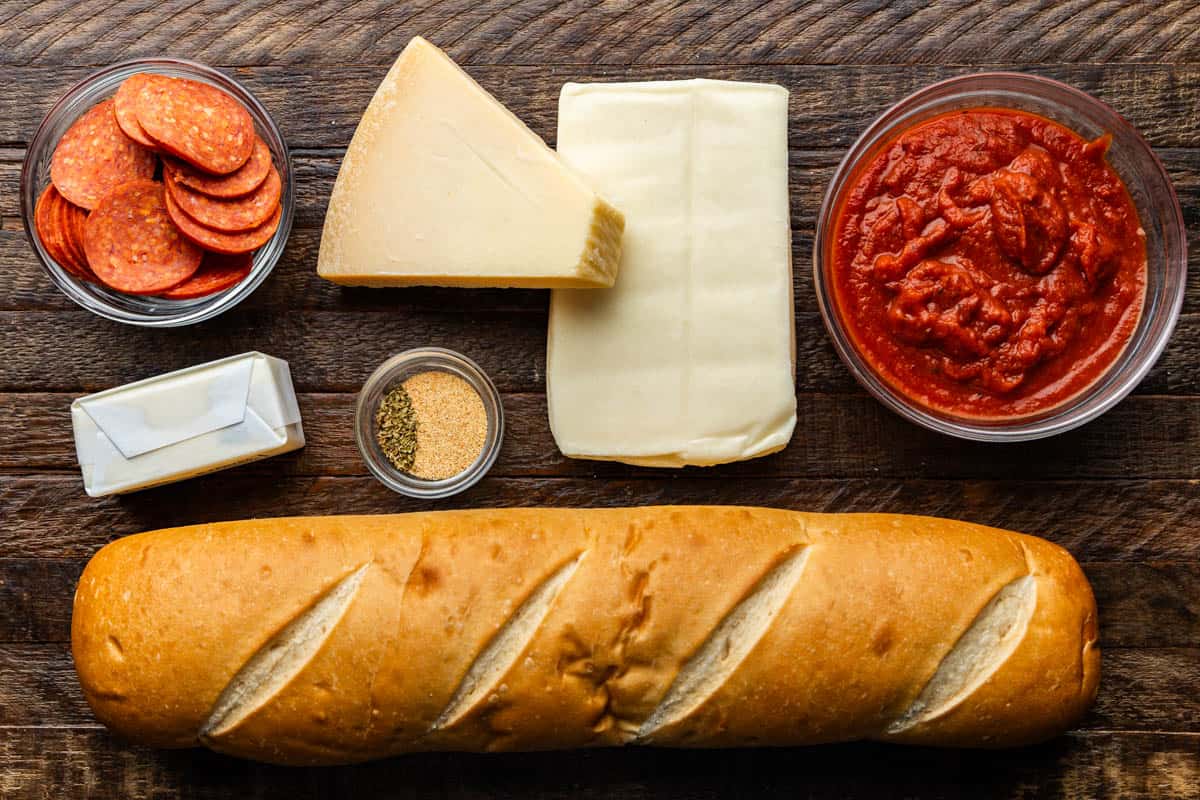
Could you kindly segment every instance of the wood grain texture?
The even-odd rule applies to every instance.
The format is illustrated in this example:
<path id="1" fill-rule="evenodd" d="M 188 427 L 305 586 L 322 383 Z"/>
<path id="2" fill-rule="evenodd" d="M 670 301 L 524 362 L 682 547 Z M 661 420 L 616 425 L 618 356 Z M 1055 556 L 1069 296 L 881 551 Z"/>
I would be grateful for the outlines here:
<path id="1" fill-rule="evenodd" d="M 1200 561 L 1200 541 L 1195 528 L 1199 500 L 1194 481 L 1139 480 L 1067 481 L 1020 480 L 988 481 L 893 479 L 756 479 L 731 481 L 682 475 L 647 479 L 542 478 L 516 479 L 490 476 L 468 491 L 439 503 L 397 496 L 370 477 L 265 477 L 246 467 L 166 487 L 95 501 L 84 496 L 78 475 L 0 475 L 0 511 L 8 523 L 3 556 L 36 558 L 87 557 L 111 539 L 147 530 L 239 518 L 316 514 L 364 514 L 479 507 L 535 506 L 592 507 L 664 504 L 752 504 L 832 513 L 872 511 L 940 516 L 1013 529 L 1051 539 L 1084 560 Z M 1185 592 L 1173 596 L 1173 608 L 1193 614 Z"/>
<path id="2" fill-rule="evenodd" d="M 813 233 L 822 193 L 847 147 L 891 103 L 933 81 L 983 69 L 1018 69 L 1062 80 L 1107 101 L 1137 126 L 1161 157 L 1179 195 L 1189 229 L 1192 273 L 1200 271 L 1200 15 L 1197 0 L 945 0 L 933 4 L 916 0 L 414 0 L 99 0 L 0 3 L 0 344 L 0 798 L 442 797 L 623 798 L 1043 798 L 1200 798 L 1200 285 L 1191 280 L 1180 325 L 1165 356 L 1133 395 L 1096 423 L 1047 441 L 998 448 L 946 439 L 905 424 L 863 393 L 833 353 L 817 311 L 811 276 Z M 199 752 L 158 753 L 120 743 L 98 728 L 81 701 L 66 649 L 71 595 L 86 557 L 117 536 L 160 527 L 241 517 L 518 505 L 605 506 L 654 503 L 743 503 L 825 511 L 896 511 L 966 519 L 1041 535 L 1069 548 L 1083 563 L 1099 599 L 1105 665 L 1100 697 L 1084 728 L 1045 746 L 1004 753 L 960 753 L 870 745 L 714 753 L 627 751 L 485 758 L 436 754 L 338 770 L 279 770 Z M 772 458 L 706 470 L 659 471 L 561 458 L 548 431 L 543 383 L 547 292 L 343 289 L 315 278 L 315 262 L 326 199 L 353 129 L 385 70 L 411 36 L 420 33 L 441 46 L 551 144 L 562 82 L 703 77 L 774 82 L 790 89 L 790 163 L 800 422 L 791 447 Z M 297 187 L 296 228 L 276 272 L 242 308 L 186 331 L 144 331 L 108 323 L 77 309 L 49 284 L 25 240 L 19 210 L 19 172 L 28 142 L 47 109 L 75 81 L 118 60 L 164 53 L 220 66 L 255 92 L 277 119 L 291 147 Z M 298 453 L 159 489 L 94 502 L 83 495 L 69 427 L 68 404 L 77 395 L 254 348 L 289 359 L 299 389 L 309 445 Z M 367 476 L 350 437 L 354 393 L 377 363 L 398 350 L 425 344 L 448 345 L 478 359 L 503 390 L 509 433 L 494 472 L 469 492 L 435 505 L 398 497 Z"/>
<path id="3" fill-rule="evenodd" d="M 46 1 L 6 11 L 0 46 L 6 64 L 98 64 L 161 53 L 187 53 L 200 60 L 225 64 L 390 63 L 397 49 L 415 33 L 431 35 L 465 65 L 592 64 L 614 65 L 775 63 L 902 64 L 919 62 L 986 63 L 994 61 L 1053 62 L 1193 61 L 1198 41 L 1191 4 L 1180 0 L 1130 3 L 962 0 L 941 3 L 819 0 L 714 3 L 672 0 L 579 0 L 396 2 L 369 0 L 336 5 L 315 0 L 250 0 L 241 3 L 129 0 L 107 6 Z M 113 17 L 127 21 L 122 25 L 108 24 Z"/>
<path id="4" fill-rule="evenodd" d="M 154 752 L 117 741 L 104 731 L 92 729 L 0 727 L 0 760 L 8 766 L 0 775 L 0 793 L 8 800 L 43 800 L 48 797 L 185 797 L 191 800 L 222 800 L 231 796 L 291 800 L 337 797 L 434 797 L 450 800 L 542 798 L 587 800 L 660 797 L 665 792 L 690 800 L 713 800 L 731 795 L 766 800 L 828 800 L 861 797 L 895 800 L 938 798 L 1072 800 L 1096 798 L 1197 800 L 1200 796 L 1199 734 L 1092 731 L 1073 733 L 1043 745 L 1012 751 L 945 751 L 864 743 L 801 749 L 707 751 L 628 749 L 496 756 L 429 754 L 336 769 L 287 769 L 236 761 L 210 752 L 193 750 Z"/>
<path id="5" fill-rule="evenodd" d="M 1132 396 L 1098 421 L 1051 439 L 997 447 L 947 438 L 906 422 L 865 395 L 800 394 L 797 399 L 798 426 L 789 448 L 771 456 L 727 465 L 671 471 L 606 462 L 568 459 L 559 453 L 548 426 L 544 395 L 506 393 L 502 398 L 506 419 L 505 439 L 491 477 L 689 478 L 736 481 L 753 477 L 868 478 L 1071 479 L 1119 478 L 1200 479 L 1200 404 L 1190 397 Z M 0 393 L 0 472 L 39 470 L 77 471 L 69 410 L 73 393 Z M 299 397 L 307 444 L 301 451 L 238 468 L 248 474 L 319 475 L 368 475 L 353 439 L 354 394 L 304 394 Z M 505 374 L 487 359 L 468 350 L 494 376 Z M 298 379 L 304 362 L 292 357 L 291 370 Z M 376 363 L 362 365 L 361 382 Z M 234 353 L 230 350 L 207 355 L 198 361 Z M 146 377 L 145 369 L 127 380 Z"/>
<path id="6" fill-rule="evenodd" d="M 1126 559 L 1133 563 L 1157 560 L 1200 560 L 1200 540 L 1195 531 L 1198 499 L 1193 481 L 942 481 L 902 479 L 720 481 L 686 476 L 652 480 L 512 479 L 491 476 L 469 491 L 439 503 L 402 498 L 367 477 L 276 477 L 273 481 L 244 468 L 123 497 L 90 500 L 83 494 L 78 476 L 0 476 L 0 509 L 9 523 L 4 554 L 14 557 L 83 558 L 116 537 L 153 529 L 258 516 L 327 515 L 334 513 L 391 513 L 471 507 L 668 505 L 675 504 L 767 505 L 806 511 L 843 512 L 881 511 L 945 517 L 1031 533 L 1058 543 L 1081 559 Z M 1175 596 L 1175 607 L 1190 614 L 1186 593 Z"/>
<path id="7" fill-rule="evenodd" d="M 393 354 L 414 347 L 448 343 L 480 364 L 503 392 L 544 392 L 546 315 L 542 309 L 519 311 L 454 305 L 409 310 L 398 293 L 395 314 L 351 310 L 278 312 L 249 306 L 233 308 L 219 318 L 182 329 L 160 330 L 133 328 L 96 318 L 85 311 L 0 311 L 0 341 L 6 343 L 5 363 L 0 370 L 0 392 L 43 391 L 89 392 L 253 349 L 290 361 L 296 389 L 308 392 L 356 392 L 374 369 Z M 862 391 L 831 347 L 822 321 L 816 312 L 796 313 L 796 388 L 799 393 L 857 393 Z M 1162 356 L 1135 391 L 1141 394 L 1200 395 L 1200 314 L 1182 315 Z M 59 342 L 69 330 L 70 346 L 54 345 L 53 359 L 46 358 L 46 342 Z M 153 367 L 145 359 L 150 352 L 154 353 Z"/>
<path id="8" fill-rule="evenodd" d="M 640 67 L 510 66 L 472 67 L 471 75 L 533 130 L 553 144 L 557 117 L 557 99 L 563 82 L 708 78 L 777 83 L 790 90 L 789 114 L 790 146 L 799 152 L 845 149 L 889 106 L 915 90 L 942 79 L 978 71 L 980 67 L 919 65 L 889 67 L 788 65 L 702 66 L 681 65 Z M 407 39 L 401 39 L 386 64 L 375 66 L 267 66 L 226 70 L 256 95 L 281 127 L 290 147 L 301 150 L 345 147 L 384 73 Z M 1200 146 L 1200 128 L 1196 124 L 1200 101 L 1200 65 L 1140 65 L 1082 64 L 1021 66 L 1024 71 L 1057 79 L 1097 96 L 1128 118 L 1155 148 L 1191 148 Z M 4 67 L 9 90 L 0 95 L 0 147 L 24 147 L 55 100 L 106 61 L 91 67 Z"/>

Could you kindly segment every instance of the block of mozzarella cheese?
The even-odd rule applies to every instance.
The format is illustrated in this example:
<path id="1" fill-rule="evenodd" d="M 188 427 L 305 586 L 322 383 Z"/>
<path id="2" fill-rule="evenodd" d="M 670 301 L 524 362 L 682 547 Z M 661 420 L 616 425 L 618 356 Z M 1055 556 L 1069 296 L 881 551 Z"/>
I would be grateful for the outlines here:
<path id="1" fill-rule="evenodd" d="M 450 286 L 607 287 L 613 284 L 620 257 L 623 217 L 536 135 L 437 48 L 418 36 L 405 48 L 377 90 L 352 139 L 331 194 L 318 256 L 318 275 L 340 284 L 375 286 L 434 285 Z"/>
<path id="2" fill-rule="evenodd" d="M 598 293 L 563 290 L 552 292 L 549 328 L 547 386 L 551 428 L 559 448 L 569 457 L 610 460 L 653 466 L 709 465 L 761 456 L 784 448 L 795 426 L 794 347 L 787 162 L 787 92 L 779 86 L 706 80 L 662 82 L 566 85 L 560 94 L 558 152 L 628 215 L 619 278 L 613 290 Z"/>

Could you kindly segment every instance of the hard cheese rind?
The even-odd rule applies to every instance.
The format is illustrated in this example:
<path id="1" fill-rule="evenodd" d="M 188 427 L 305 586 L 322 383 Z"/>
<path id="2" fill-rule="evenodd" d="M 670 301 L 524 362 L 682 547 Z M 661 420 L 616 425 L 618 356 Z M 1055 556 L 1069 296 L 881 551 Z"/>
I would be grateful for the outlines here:
<path id="1" fill-rule="evenodd" d="M 779 86 L 703 80 L 617 84 L 565 85 L 560 98 L 558 141 L 560 155 L 628 214 L 619 281 L 607 292 L 554 291 L 551 302 L 547 377 L 550 423 L 558 446 L 567 456 L 655 466 L 709 465 L 761 456 L 785 447 L 795 426 L 794 348 L 787 169 L 787 92 Z"/>
<path id="2" fill-rule="evenodd" d="M 356 130 L 331 195 L 318 258 L 318 275 L 340 284 L 376 286 L 433 285 L 456 286 L 607 287 L 613 284 L 619 262 L 623 217 L 551 151 L 544 142 L 433 45 L 418 37 L 411 41 L 382 82 Z"/>
<path id="3" fill-rule="evenodd" d="M 96 497 L 148 488 L 298 449 L 305 443 L 301 420 L 287 362 L 255 351 L 147 379 L 77 399 L 71 407 L 76 449 L 87 493 Z"/>

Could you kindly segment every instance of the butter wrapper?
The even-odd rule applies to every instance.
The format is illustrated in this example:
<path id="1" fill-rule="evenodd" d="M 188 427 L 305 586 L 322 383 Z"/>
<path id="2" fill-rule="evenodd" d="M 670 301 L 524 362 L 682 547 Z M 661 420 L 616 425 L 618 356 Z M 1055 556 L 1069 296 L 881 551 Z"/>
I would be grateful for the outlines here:
<path id="1" fill-rule="evenodd" d="M 169 483 L 299 449 L 305 444 L 299 409 L 287 362 L 258 352 L 250 352 L 139 381 L 76 399 L 71 407 L 76 450 L 87 494 L 93 497 L 124 493 Z"/>

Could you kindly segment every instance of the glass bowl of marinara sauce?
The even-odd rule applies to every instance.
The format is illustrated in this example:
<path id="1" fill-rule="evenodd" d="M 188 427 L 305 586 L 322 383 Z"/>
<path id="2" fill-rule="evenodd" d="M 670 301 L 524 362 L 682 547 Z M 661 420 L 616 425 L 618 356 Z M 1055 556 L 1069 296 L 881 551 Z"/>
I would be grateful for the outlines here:
<path id="1" fill-rule="evenodd" d="M 962 438 L 989 441 L 1021 441 L 1054 435 L 1095 419 L 1132 391 L 1162 354 L 1179 315 L 1186 282 L 1186 231 L 1178 200 L 1163 166 L 1136 130 L 1114 110 L 1083 92 L 1053 80 L 1016 73 L 984 73 L 953 78 L 918 91 L 882 114 L 850 149 L 829 186 L 820 211 L 814 249 L 815 284 L 821 312 L 836 349 L 862 386 L 893 411 L 927 428 Z"/>

